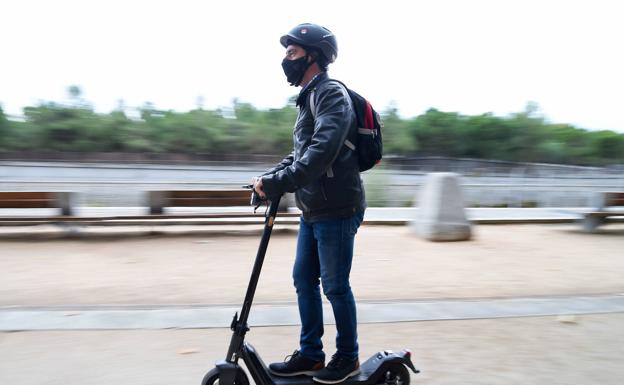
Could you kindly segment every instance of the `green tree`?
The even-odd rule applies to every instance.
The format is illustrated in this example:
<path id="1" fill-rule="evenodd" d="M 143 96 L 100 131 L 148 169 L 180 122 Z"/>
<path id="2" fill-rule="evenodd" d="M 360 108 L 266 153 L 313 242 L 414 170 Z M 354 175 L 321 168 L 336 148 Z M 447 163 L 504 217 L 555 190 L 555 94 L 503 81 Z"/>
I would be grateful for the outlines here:
<path id="1" fill-rule="evenodd" d="M 544 161 L 544 148 L 538 145 L 544 141 L 546 132 L 543 130 L 544 124 L 544 118 L 535 114 L 536 109 L 533 104 L 528 104 L 526 109 L 522 112 L 513 114 L 506 120 L 512 134 L 508 146 L 508 150 L 511 155 L 509 160 L 527 162 L 537 162 Z"/>
<path id="2" fill-rule="evenodd" d="M 382 130 L 382 137 L 384 145 L 384 152 L 388 155 L 407 155 L 415 153 L 418 149 L 418 141 L 416 136 L 410 127 L 409 122 L 401 118 L 398 113 L 398 108 L 393 102 L 381 115 L 383 125 Z"/>
<path id="3" fill-rule="evenodd" d="M 604 130 L 604 131 L 591 132 L 591 140 L 592 156 L 598 163 L 605 164 L 611 162 L 624 161 L 624 135 L 618 134 L 612 131 Z"/>
<path id="4" fill-rule="evenodd" d="M 0 150 L 2 150 L 6 148 L 8 140 L 10 128 L 9 122 L 3 110 L 2 105 L 0 105 Z"/>
<path id="5" fill-rule="evenodd" d="M 462 117 L 456 113 L 450 113 L 439 111 L 435 109 L 429 109 L 424 114 L 419 116 L 412 121 L 411 126 L 415 133 L 420 149 L 420 154 L 430 156 L 461 156 L 465 151 L 463 144 L 461 141 L 464 122 Z"/>
<path id="6" fill-rule="evenodd" d="M 97 114 L 82 97 L 82 91 L 77 85 L 67 89 L 72 103 L 65 105 L 49 102 L 24 109 L 24 121 L 8 120 L 0 106 L 0 151 L 45 150 L 95 152 L 105 151 L 194 153 L 209 154 L 259 154 L 284 155 L 293 149 L 293 128 L 298 112 L 293 96 L 283 108 L 264 110 L 235 99 L 231 107 L 223 110 L 206 110 L 199 101 L 197 109 L 187 112 L 160 111 L 151 103 L 145 103 L 140 109 L 140 118 L 128 118 L 124 103 L 120 101 L 119 108 L 108 114 Z M 495 116 L 489 113 L 471 116 L 431 109 L 420 115 L 409 119 L 401 118 L 395 104 L 391 104 L 382 114 L 385 155 L 470 157 L 519 161 L 598 165 L 624 162 L 624 135 L 610 131 L 589 131 L 566 124 L 552 124 L 545 121 L 536 103 L 528 103 L 523 111 L 503 117 Z"/>
<path id="7" fill-rule="evenodd" d="M 488 113 L 486 114 L 467 117 L 465 123 L 465 129 L 462 136 L 462 156 L 473 158 L 492 158 L 502 160 L 510 160 L 509 144 L 512 138 L 513 133 L 509 125 L 503 119 Z"/>

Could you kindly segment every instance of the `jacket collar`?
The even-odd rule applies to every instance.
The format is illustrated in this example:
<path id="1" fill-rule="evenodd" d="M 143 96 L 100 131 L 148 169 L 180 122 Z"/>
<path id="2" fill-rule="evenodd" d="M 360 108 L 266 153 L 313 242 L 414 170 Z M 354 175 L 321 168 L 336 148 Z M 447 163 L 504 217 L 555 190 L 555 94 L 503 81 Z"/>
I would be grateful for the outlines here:
<path id="1" fill-rule="evenodd" d="M 321 82 L 328 79 L 328 73 L 323 71 L 319 73 L 301 90 L 296 102 L 296 106 L 301 106 L 305 105 L 308 93 L 313 89 Z"/>

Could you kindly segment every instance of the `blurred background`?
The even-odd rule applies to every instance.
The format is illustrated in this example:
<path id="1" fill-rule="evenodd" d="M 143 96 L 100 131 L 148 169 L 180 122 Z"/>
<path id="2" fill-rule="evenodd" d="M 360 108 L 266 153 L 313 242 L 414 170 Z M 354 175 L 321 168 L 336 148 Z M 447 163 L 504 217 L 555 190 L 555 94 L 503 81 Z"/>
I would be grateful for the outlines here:
<path id="1" fill-rule="evenodd" d="M 453 171 L 462 173 L 468 207 L 511 207 L 588 206 L 594 191 L 624 188 L 624 121 L 619 106 L 624 85 L 624 55 L 617 48 L 624 28 L 617 20 L 616 1 L 498 2 L 494 1 L 386 2 L 316 2 L 310 7 L 280 0 L 265 4 L 245 1 L 210 3 L 196 1 L 166 2 L 85 2 L 63 0 L 54 2 L 23 1 L 4 6 L 1 28 L 4 56 L 0 68 L 0 182 L 4 191 L 58 189 L 76 191 L 83 205 L 137 206 L 140 191 L 151 188 L 239 186 L 290 152 L 292 127 L 297 111 L 293 102 L 298 90 L 287 85 L 280 64 L 284 52 L 277 39 L 299 22 L 311 21 L 332 28 L 339 41 L 339 57 L 329 72 L 369 99 L 384 118 L 384 162 L 364 175 L 370 206 L 411 206 L 423 174 L 433 171 Z"/>
<path id="2" fill-rule="evenodd" d="M 516 384 L 621 385 L 624 374 L 624 258 L 624 225 L 586 215 L 585 232 L 573 221 L 603 205 L 595 198 L 614 196 L 611 206 L 624 206 L 624 64 L 622 6 L 618 0 L 417 0 L 211 1 L 189 0 L 22 0 L 1 2 L 0 17 L 0 384 L 195 384 L 226 352 L 231 317 L 241 304 L 260 232 L 261 211 L 252 219 L 246 190 L 231 211 L 225 207 L 169 207 L 162 215 L 161 191 L 224 190 L 232 193 L 290 153 L 298 89 L 289 86 L 280 65 L 285 52 L 278 39 L 300 22 L 319 23 L 336 33 L 340 53 L 328 73 L 368 99 L 383 118 L 384 159 L 363 175 L 369 207 L 356 242 L 352 281 L 361 313 L 361 361 L 380 349 L 412 349 L 421 374 L 411 376 L 414 384 Z M 266 362 L 281 361 L 296 345 L 299 322 L 291 273 L 298 219 L 293 209 L 278 219 L 252 313 L 253 338 Z M 452 194 L 439 207 L 459 208 L 449 232 L 455 231 L 458 218 L 472 231 L 467 242 L 429 242 L 412 231 L 420 192 L 430 172 L 457 172 L 466 211 Z M 334 330 L 328 326 L 326 344 L 329 357 Z"/>

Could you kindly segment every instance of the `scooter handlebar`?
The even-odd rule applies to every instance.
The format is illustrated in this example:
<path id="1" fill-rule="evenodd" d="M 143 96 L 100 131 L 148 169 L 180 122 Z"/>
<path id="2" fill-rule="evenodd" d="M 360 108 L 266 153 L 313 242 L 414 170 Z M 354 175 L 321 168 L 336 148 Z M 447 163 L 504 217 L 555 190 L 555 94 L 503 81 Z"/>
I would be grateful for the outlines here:
<path id="1" fill-rule="evenodd" d="M 251 190 L 251 198 L 249 202 L 249 203 L 253 208 L 254 206 L 254 212 L 264 203 L 270 204 L 269 203 L 270 201 L 266 198 L 262 198 L 254 189 L 252 184 L 249 184 L 242 186 L 244 189 Z"/>
<path id="2" fill-rule="evenodd" d="M 253 185 L 244 185 L 243 188 L 252 190 L 250 202 L 250 205 L 256 208 L 260 206 L 263 202 L 264 203 L 268 201 L 266 198 L 263 198 L 258 194 L 257 193 L 253 187 Z"/>
<path id="3" fill-rule="evenodd" d="M 275 216 L 277 212 L 277 208 L 281 199 L 281 196 L 277 197 L 272 200 L 265 198 L 260 197 L 253 188 L 253 185 L 245 185 L 241 188 L 247 189 L 251 189 L 252 191 L 250 202 L 250 204 L 254 209 L 254 214 L 258 208 L 263 204 L 267 204 L 268 208 L 267 209 L 267 216 Z"/>

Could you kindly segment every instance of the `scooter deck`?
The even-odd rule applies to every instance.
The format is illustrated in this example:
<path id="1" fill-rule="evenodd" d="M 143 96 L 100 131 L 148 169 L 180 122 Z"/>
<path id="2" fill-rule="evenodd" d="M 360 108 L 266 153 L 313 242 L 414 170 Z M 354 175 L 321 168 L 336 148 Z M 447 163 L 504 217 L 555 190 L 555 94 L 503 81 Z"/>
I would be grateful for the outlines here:
<path id="1" fill-rule="evenodd" d="M 350 377 L 340 384 L 367 384 L 377 369 L 379 368 L 380 364 L 384 357 L 379 354 L 372 357 L 360 365 L 360 373 L 354 376 Z M 269 372 L 270 377 L 276 385 L 305 385 L 314 384 L 318 385 L 318 383 L 314 382 L 311 376 L 304 375 L 287 377 L 285 376 L 278 376 Z"/>
<path id="2" fill-rule="evenodd" d="M 342 385 L 371 385 L 379 383 L 379 379 L 383 374 L 388 366 L 395 364 L 405 365 L 409 362 L 408 366 L 417 373 L 419 371 L 414 368 L 410 360 L 396 353 L 386 351 L 377 353 L 360 365 L 360 373 L 340 383 Z M 266 366 L 253 347 L 246 342 L 244 358 L 248 368 L 252 372 L 257 370 L 256 375 L 262 378 L 268 377 L 269 381 L 260 381 L 276 385 L 319 385 L 319 383 L 313 381 L 313 377 L 304 375 L 294 376 L 278 376 L 271 373 Z M 251 370 L 250 366 L 253 366 L 255 370 Z"/>

